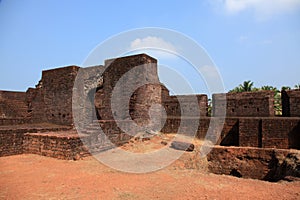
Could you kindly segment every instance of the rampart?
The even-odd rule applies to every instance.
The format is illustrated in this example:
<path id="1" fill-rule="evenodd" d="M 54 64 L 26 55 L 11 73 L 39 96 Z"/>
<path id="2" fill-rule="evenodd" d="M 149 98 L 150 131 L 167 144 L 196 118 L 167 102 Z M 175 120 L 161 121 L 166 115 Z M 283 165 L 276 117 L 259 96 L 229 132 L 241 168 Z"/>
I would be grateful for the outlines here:
<path id="1" fill-rule="evenodd" d="M 75 81 L 78 73 L 83 73 L 80 84 L 75 87 L 83 86 L 78 98 L 88 99 L 89 105 L 92 109 L 93 113 L 81 112 L 79 117 L 86 118 L 89 113 L 93 115 L 87 125 L 87 138 L 102 145 L 99 136 L 93 126 L 99 126 L 116 146 L 126 143 L 132 137 L 118 127 L 116 120 L 126 128 L 129 121 L 134 121 L 137 125 L 142 126 L 149 123 L 150 116 L 159 121 L 165 121 L 161 130 L 154 130 L 166 133 L 175 133 L 193 135 L 200 139 L 217 139 L 216 144 L 222 146 L 233 146 L 241 148 L 253 147 L 254 156 L 260 154 L 259 148 L 266 153 L 268 158 L 272 159 L 271 155 L 272 151 L 263 150 L 271 148 L 280 149 L 293 149 L 300 150 L 300 90 L 282 91 L 282 103 L 283 115 L 275 117 L 274 106 L 274 92 L 269 91 L 219 94 L 212 94 L 212 117 L 208 117 L 208 96 L 203 94 L 189 95 L 170 95 L 168 89 L 159 82 L 157 71 L 157 60 L 145 54 L 106 60 L 105 65 L 86 68 L 71 66 L 43 71 L 41 80 L 34 88 L 30 88 L 25 92 L 0 91 L 0 156 L 5 156 L 26 153 L 32 153 L 64 159 L 76 159 L 90 154 L 80 139 L 76 134 L 64 134 L 61 129 L 47 129 L 43 131 L 33 128 L 24 130 L 20 129 L 11 130 L 7 127 L 23 124 L 32 125 L 39 123 L 47 123 L 61 125 L 66 125 L 70 128 L 74 128 L 73 113 L 72 101 Z M 233 152 L 239 157 L 239 153 L 235 149 L 228 151 L 216 148 L 213 152 L 222 152 L 226 158 L 226 152 Z M 219 169 L 218 173 L 234 173 L 225 167 L 223 171 Z M 77 107 L 81 109 L 85 107 L 78 103 Z M 164 108 L 166 116 L 161 112 L 160 108 Z M 110 148 L 103 143 L 103 149 Z M 160 107 L 153 107 L 153 105 L 160 105 Z"/>
<path id="2" fill-rule="evenodd" d="M 224 106 L 226 106 L 226 116 L 231 117 L 271 117 L 275 115 L 274 106 L 274 95 L 275 95 L 273 91 L 260 91 L 258 92 L 247 92 L 237 93 L 217 94 L 213 94 L 212 98 L 213 104 L 213 116 L 222 116 L 224 112 L 223 111 Z"/>

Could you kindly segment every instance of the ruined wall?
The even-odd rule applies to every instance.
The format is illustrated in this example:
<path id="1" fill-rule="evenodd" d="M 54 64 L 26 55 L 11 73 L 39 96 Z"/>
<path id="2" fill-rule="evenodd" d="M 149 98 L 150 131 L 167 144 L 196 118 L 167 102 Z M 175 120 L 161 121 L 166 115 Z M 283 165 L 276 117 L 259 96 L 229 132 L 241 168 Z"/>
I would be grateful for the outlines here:
<path id="1" fill-rule="evenodd" d="M 224 126 L 220 128 L 222 129 L 221 133 L 221 136 L 217 144 L 224 146 L 239 146 L 239 119 L 237 118 L 226 118 L 225 121 Z M 217 120 L 223 120 L 219 118 L 217 118 L 211 118 Z M 219 122 L 216 123 L 219 127 L 221 123 Z"/>
<path id="2" fill-rule="evenodd" d="M 24 126 L 16 127 L 17 126 L 1 127 L 0 130 L 0 157 L 5 156 L 15 155 L 29 152 L 24 151 L 24 145 L 25 135 L 31 133 L 36 133 L 41 135 L 40 137 L 44 136 L 46 132 L 53 132 L 60 131 L 60 133 L 71 130 L 70 129 L 70 127 L 53 126 L 49 127 L 39 126 L 41 127 L 34 127 L 34 128 L 29 125 L 28 126 Z M 59 135 L 64 135 L 62 134 L 56 134 Z M 61 143 L 63 149 L 63 142 L 62 144 Z M 67 149 L 64 150 L 67 151 Z"/>
<path id="3" fill-rule="evenodd" d="M 73 120 L 72 113 L 72 90 L 74 85 L 74 81 L 76 77 L 79 67 L 75 66 L 66 67 L 55 69 L 43 71 L 42 76 L 42 91 L 43 99 L 45 106 L 44 110 L 47 121 L 51 123 L 68 125 L 72 124 Z"/>
<path id="4" fill-rule="evenodd" d="M 267 148 L 290 149 L 288 148 L 296 149 L 300 149 L 300 118 L 291 118 L 275 117 L 270 118 L 240 118 L 239 121 L 239 145 L 242 146 Z"/>
<path id="5" fill-rule="evenodd" d="M 159 84 L 147 84 L 140 87 L 136 90 L 134 92 L 130 98 L 129 107 L 129 112 L 132 119 L 138 124 L 148 124 L 150 120 L 150 115 L 155 116 L 151 118 L 153 121 L 154 119 L 156 124 L 160 123 L 161 110 L 157 108 L 156 110 L 154 106 L 160 105 L 162 104 L 161 85 Z"/>
<path id="6" fill-rule="evenodd" d="M 193 134 L 195 123 L 199 125 L 196 130 L 196 137 L 203 140 L 207 134 L 213 140 L 216 138 L 217 134 L 221 132 L 220 137 L 216 144 L 223 146 L 259 147 L 261 148 L 294 149 L 300 149 L 300 118 L 283 118 L 274 117 L 270 118 L 266 117 L 227 117 L 222 124 L 223 118 L 213 117 L 192 118 L 169 117 L 166 122 L 162 132 L 167 133 L 188 133 Z"/>
<path id="7" fill-rule="evenodd" d="M 116 124 L 115 120 L 99 120 L 98 122 L 98 126 L 100 126 L 102 130 L 107 137 L 114 145 L 119 146 L 129 141 L 132 137 L 131 135 L 127 134 L 119 128 Z M 123 127 L 129 126 L 129 121 L 125 120 L 118 121 L 118 123 Z"/>
<path id="8" fill-rule="evenodd" d="M 0 119 L 0 126 L 9 126 L 19 124 L 28 124 L 32 122 L 30 118 L 11 118 L 9 119 L 7 118 L 3 119 Z"/>
<path id="9" fill-rule="evenodd" d="M 223 108 L 226 106 L 226 116 L 231 116 L 235 117 L 240 116 L 245 117 L 249 116 L 256 117 L 266 117 L 275 115 L 274 106 L 274 91 L 260 91 L 258 92 L 247 92 L 237 93 L 217 94 L 213 94 L 212 100 L 213 102 L 213 113 L 212 111 L 213 116 L 218 116 L 222 115 Z"/>
<path id="10" fill-rule="evenodd" d="M 207 95 L 204 95 L 201 94 L 197 95 L 184 95 L 168 96 L 163 99 L 163 103 L 167 114 L 168 116 L 187 117 L 205 116 L 207 116 L 208 108 L 208 100 Z M 194 112 L 195 108 L 198 108 L 200 113 L 196 113 Z"/>
<path id="11" fill-rule="evenodd" d="M 158 87 L 146 86 L 137 93 L 133 94 L 138 88 L 139 84 L 149 82 L 152 84 L 159 84 L 157 72 L 157 60 L 145 54 L 141 54 L 137 55 L 107 60 L 105 62 L 106 71 L 103 74 L 103 89 L 101 90 L 102 94 L 98 95 L 102 98 L 101 105 L 98 104 L 98 112 L 101 120 L 110 120 L 114 119 L 113 115 L 119 120 L 127 120 L 131 118 L 129 112 L 130 97 L 132 99 L 131 108 L 135 108 L 131 112 L 132 116 L 142 119 L 141 123 L 147 122 L 149 120 L 145 113 L 147 113 L 150 106 L 154 103 L 161 104 L 161 89 Z M 118 95 L 115 99 L 115 109 L 121 112 L 112 112 L 111 101 L 113 92 Z M 139 117 L 139 116 L 146 117 L 143 119 Z M 122 86 L 117 88 L 117 85 Z M 146 99 L 143 97 L 150 97 Z M 143 84 L 139 86 L 145 85 Z"/>
<path id="12" fill-rule="evenodd" d="M 220 137 L 215 143 L 226 146 L 239 146 L 239 122 L 238 118 L 228 118 L 224 119 L 215 117 L 203 117 L 199 118 L 187 117 L 182 118 L 180 117 L 169 117 L 166 122 L 164 128 L 163 126 L 162 132 L 167 133 L 184 133 L 188 135 L 195 135 L 196 138 L 203 140 L 206 136 L 210 136 L 206 139 L 210 139 L 214 142 L 217 138 L 217 134 L 220 133 Z M 196 129 L 194 128 L 197 124 Z"/>
<path id="13" fill-rule="evenodd" d="M 300 177 L 300 173 L 298 168 L 299 164 L 299 151 L 286 150 L 270 149 L 242 147 L 225 147 L 215 146 L 212 150 L 207 156 L 208 164 L 209 171 L 213 173 L 220 174 L 230 175 L 238 177 L 257 179 L 269 181 L 277 181 L 282 179 L 287 176 Z"/>
<path id="14" fill-rule="evenodd" d="M 50 157 L 61 159 L 70 160 L 77 160 L 83 157 L 90 155 L 88 151 L 84 146 L 81 141 L 78 135 L 69 135 L 55 134 L 47 133 L 49 134 L 32 133 L 24 134 L 23 151 L 25 153 L 35 154 Z"/>
<path id="15" fill-rule="evenodd" d="M 8 131 L 0 131 L 0 157 L 5 156 L 7 156 L 21 154 L 23 153 L 23 137 L 24 133 L 20 133 Z"/>
<path id="16" fill-rule="evenodd" d="M 90 67 L 84 68 L 80 68 L 77 73 L 76 82 L 74 83 L 73 94 L 72 108 L 74 123 L 76 122 L 76 129 L 84 130 L 87 125 L 92 123 L 94 120 L 99 119 L 97 115 L 96 107 L 102 106 L 101 100 L 102 102 L 103 97 L 97 98 L 100 96 L 96 96 L 100 93 L 96 92 L 103 86 L 103 79 L 102 74 L 105 68 L 101 65 Z"/>
<path id="17" fill-rule="evenodd" d="M 249 117 L 245 118 L 240 118 L 239 121 L 239 146 L 246 147 L 262 147 L 262 119 L 260 118 Z"/>
<path id="18" fill-rule="evenodd" d="M 291 148 L 296 149 L 300 149 L 300 118 L 267 118 L 262 120 L 262 147 L 265 148 L 273 148 L 286 149 Z"/>
<path id="19" fill-rule="evenodd" d="M 69 135 L 50 133 L 25 133 L 25 131 L 11 131 L 0 131 L 0 157 L 4 156 L 8 156 L 21 154 L 26 153 L 35 154 L 62 159 L 68 160 L 75 159 L 79 159 L 86 156 L 90 155 L 88 151 L 82 143 L 81 140 L 77 134 Z M 28 131 L 34 131 L 33 129 Z"/>
<path id="20" fill-rule="evenodd" d="M 8 119 L 23 118 L 27 117 L 27 107 L 25 99 L 26 99 L 26 93 L 24 92 L 18 92 L 4 91 L 0 91 L 0 119 Z"/>
<path id="21" fill-rule="evenodd" d="M 29 88 L 26 92 L 26 100 L 28 107 L 28 117 L 32 120 L 30 121 L 34 123 L 47 122 L 46 113 L 46 106 L 44 100 L 44 96 L 43 89 L 41 88 Z"/>
<path id="22" fill-rule="evenodd" d="M 282 115 L 286 117 L 300 117 L 300 89 L 297 90 L 283 91 L 282 92 L 282 96 L 281 94 L 282 100 Z"/>

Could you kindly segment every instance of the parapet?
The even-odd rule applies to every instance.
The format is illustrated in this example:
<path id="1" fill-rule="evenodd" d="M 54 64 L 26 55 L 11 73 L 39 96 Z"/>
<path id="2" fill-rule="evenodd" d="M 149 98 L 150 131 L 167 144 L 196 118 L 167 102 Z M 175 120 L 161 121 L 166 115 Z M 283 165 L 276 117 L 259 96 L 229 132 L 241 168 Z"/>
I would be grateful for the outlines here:
<path id="1" fill-rule="evenodd" d="M 274 95 L 275 95 L 273 91 L 260 91 L 256 92 L 247 92 L 237 93 L 217 94 L 213 94 L 212 98 L 213 100 L 213 113 L 212 111 L 213 116 L 220 116 L 224 115 L 225 110 L 226 112 L 226 116 L 235 117 L 270 117 L 275 115 L 274 106 Z"/>

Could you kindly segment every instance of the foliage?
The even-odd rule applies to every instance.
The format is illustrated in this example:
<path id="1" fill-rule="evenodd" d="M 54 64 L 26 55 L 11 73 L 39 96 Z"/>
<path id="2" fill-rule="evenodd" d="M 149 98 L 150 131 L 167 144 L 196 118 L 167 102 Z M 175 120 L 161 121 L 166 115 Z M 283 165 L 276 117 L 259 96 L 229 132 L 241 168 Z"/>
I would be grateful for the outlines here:
<path id="1" fill-rule="evenodd" d="M 269 91 L 273 91 L 277 92 L 279 90 L 275 87 L 266 85 L 267 86 L 263 86 L 262 85 L 261 90 Z"/>
<path id="2" fill-rule="evenodd" d="M 276 87 L 265 85 L 267 86 L 263 86 L 259 89 L 266 91 L 273 91 L 275 92 L 274 99 L 274 105 L 275 115 L 282 115 L 282 108 L 281 93 Z"/>
<path id="3" fill-rule="evenodd" d="M 281 89 L 282 91 L 285 90 L 286 91 L 287 90 L 291 90 L 291 87 L 287 86 L 283 86 Z"/>
<path id="4" fill-rule="evenodd" d="M 254 88 L 253 87 L 254 83 L 253 82 L 249 80 L 250 81 L 244 81 L 243 84 L 241 84 L 237 87 L 229 91 L 229 92 L 233 93 L 231 92 L 240 92 L 253 91 Z"/>
<path id="5" fill-rule="evenodd" d="M 212 99 L 209 98 L 208 101 L 208 116 L 212 116 Z"/>
<path id="6" fill-rule="evenodd" d="M 245 81 L 237 87 L 236 87 L 228 92 L 232 93 L 235 92 L 258 91 L 273 91 L 275 92 L 274 97 L 274 103 L 275 115 L 282 115 L 282 107 L 281 94 L 280 90 L 279 90 L 275 87 L 267 85 L 263 86 L 260 88 L 258 88 L 254 87 L 254 83 L 253 82 L 249 80 L 250 81 Z M 291 90 L 292 88 L 288 86 L 284 86 L 280 89 L 283 90 Z M 296 89 L 300 89 L 300 84 L 298 84 L 293 87 Z"/>

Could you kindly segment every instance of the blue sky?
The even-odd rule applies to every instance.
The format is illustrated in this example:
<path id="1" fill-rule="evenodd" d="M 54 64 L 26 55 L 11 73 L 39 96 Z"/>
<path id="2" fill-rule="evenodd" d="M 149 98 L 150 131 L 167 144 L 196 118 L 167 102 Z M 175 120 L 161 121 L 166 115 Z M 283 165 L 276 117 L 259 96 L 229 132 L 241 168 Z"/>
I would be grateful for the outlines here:
<path id="1" fill-rule="evenodd" d="M 246 80 L 252 80 L 256 86 L 269 85 L 280 87 L 284 85 L 294 86 L 300 82 L 300 0 L 267 0 L 263 1 L 255 0 L 216 0 L 186 1 L 168 0 L 138 1 L 134 0 L 122 1 L 111 0 L 107 1 L 46 0 L 42 1 L 36 0 L 1 0 L 0 5 L 0 90 L 19 90 L 24 91 L 29 87 L 33 87 L 40 79 L 42 70 L 74 64 L 81 66 L 88 55 L 98 44 L 115 35 L 128 30 L 146 27 L 159 27 L 175 30 L 193 39 L 204 48 L 217 66 L 225 84 L 225 89 L 229 90 Z M 201 93 L 205 91 L 200 83 L 196 91 Z"/>

